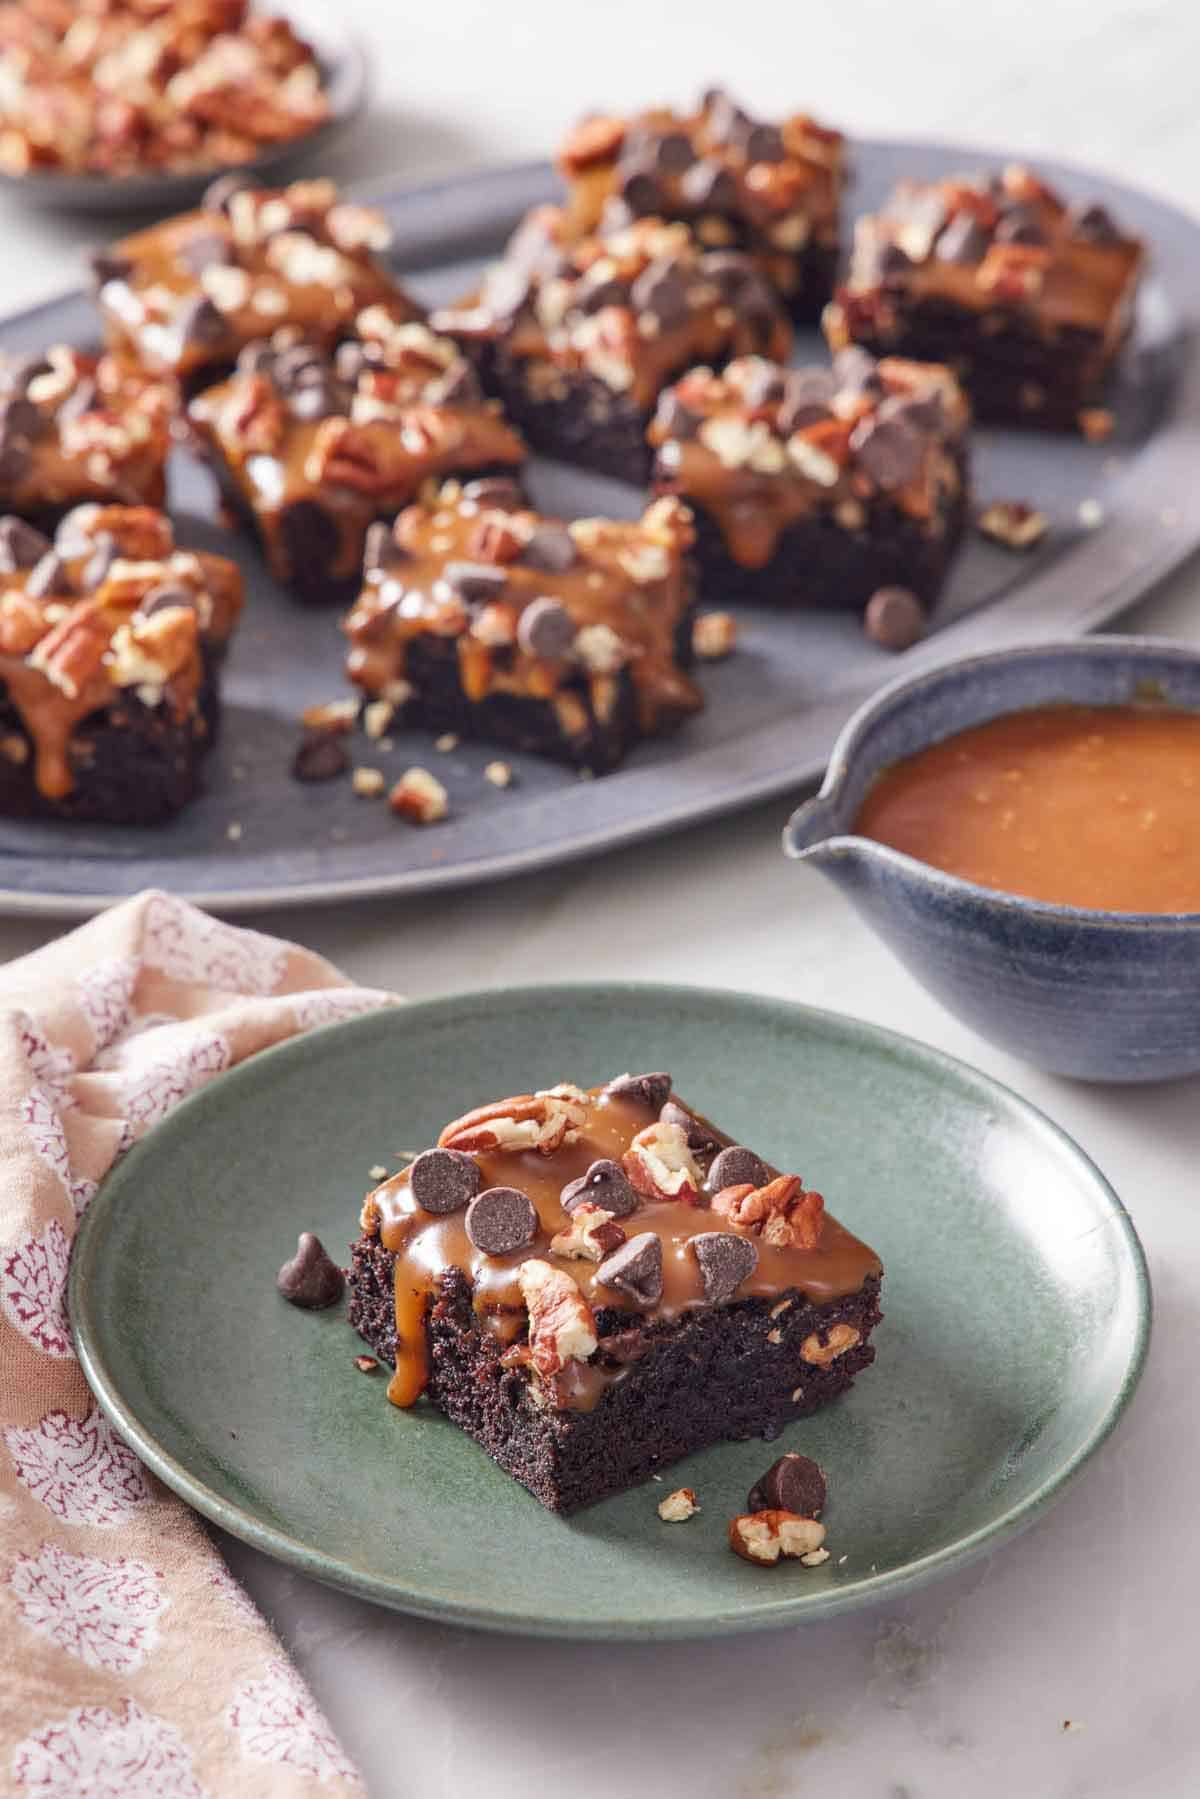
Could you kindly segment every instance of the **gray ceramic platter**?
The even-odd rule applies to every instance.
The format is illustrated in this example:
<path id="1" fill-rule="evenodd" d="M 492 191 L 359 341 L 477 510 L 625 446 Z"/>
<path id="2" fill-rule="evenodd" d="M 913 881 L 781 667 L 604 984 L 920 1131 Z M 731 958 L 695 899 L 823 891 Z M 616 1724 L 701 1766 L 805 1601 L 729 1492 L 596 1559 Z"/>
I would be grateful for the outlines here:
<path id="1" fill-rule="evenodd" d="M 1195 442 L 1200 423 L 1200 357 L 1191 338 L 1200 296 L 1200 225 L 1160 202 L 1105 179 L 1047 162 L 1044 171 L 1070 195 L 1098 197 L 1153 243 L 1155 256 L 1115 399 L 1119 432 L 1106 447 L 1019 431 L 979 431 L 975 482 L 980 496 L 1035 499 L 1055 525 L 1042 552 L 1020 558 L 973 537 L 958 564 L 930 639 L 898 658 L 874 647 L 850 617 L 741 609 L 741 646 L 736 656 L 702 671 L 709 707 L 677 737 L 640 747 L 620 772 L 582 786 L 568 770 L 515 754 L 516 785 L 502 793 L 483 782 L 482 769 L 496 752 L 481 744 L 438 756 L 424 733 L 397 732 L 392 753 L 370 752 L 370 762 L 395 775 L 413 762 L 434 763 L 450 791 L 453 817 L 433 830 L 400 826 L 380 804 L 353 799 L 346 783 L 299 787 L 287 774 L 301 706 L 343 692 L 337 617 L 293 605 L 270 581 L 252 549 L 216 526 L 210 482 L 182 453 L 172 469 L 172 503 L 186 541 L 237 552 L 250 580 L 250 605 L 226 670 L 224 731 L 201 800 L 165 829 L 142 831 L 0 821 L 0 911 L 79 916 L 148 885 L 159 885 L 225 911 L 432 890 L 512 875 L 654 835 L 781 793 L 819 777 L 838 731 L 861 700 L 895 675 L 965 654 L 1083 632 L 1118 614 L 1200 543 L 1200 515 L 1194 505 Z M 435 302 L 460 293 L 526 207 L 556 192 L 550 168 L 531 164 L 405 192 L 381 187 L 369 196 L 395 220 L 399 267 L 418 295 Z M 858 144 L 853 210 L 874 206 L 897 177 L 981 166 L 985 154 L 929 144 Z M 632 487 L 542 461 L 534 464 L 530 485 L 537 504 L 564 512 L 637 514 L 643 497 Z M 31 350 L 54 338 L 87 339 L 95 330 L 89 302 L 75 294 L 0 324 L 0 346 Z M 1102 523 L 1085 530 L 1078 509 L 1088 499 L 1102 507 Z M 797 346 L 801 360 L 823 356 L 814 332 Z"/>
<path id="2" fill-rule="evenodd" d="M 799 1623 L 889 1600 L 992 1549 L 1043 1513 L 1108 1435 L 1137 1384 L 1149 1337 L 1151 1290 L 1130 1217 L 1092 1162 L 1042 1114 L 980 1073 L 911 1040 L 830 1013 L 747 995 L 683 987 L 596 984 L 501 990 L 432 1001 L 317 1031 L 252 1059 L 183 1103 L 124 1159 L 90 1206 L 74 1245 L 68 1307 L 84 1371 L 114 1425 L 170 1487 L 211 1520 L 302 1572 L 386 1606 L 483 1628 L 572 1637 L 669 1638 Z M 562 1520 L 546 1512 L 454 1426 L 422 1402 L 403 1414 L 387 1404 L 383 1379 L 354 1368 L 361 1344 L 340 1311 L 297 1312 L 274 1292 L 274 1273 L 304 1227 L 344 1255 L 372 1166 L 432 1141 L 448 1114 L 499 1091 L 603 1080 L 631 1061 L 672 1071 L 677 1092 L 782 1167 L 800 1170 L 839 1217 L 877 1249 L 885 1269 L 876 1363 L 844 1398 L 788 1429 L 777 1443 L 724 1443 L 673 1465 L 654 1481 Z M 827 1471 L 828 1562 L 755 1569 L 728 1551 L 725 1529 L 755 1479 L 784 1447 L 805 1450 Z M 661 1522 L 656 1503 L 676 1485 L 692 1486 L 703 1510 L 684 1525 Z"/>
<path id="3" fill-rule="evenodd" d="M 248 162 L 235 167 L 269 179 L 289 171 L 331 145 L 359 115 L 365 97 L 367 81 L 366 61 L 361 47 L 332 19 L 328 8 L 309 0 L 300 5 L 294 2 L 279 9 L 314 48 L 329 109 L 327 121 L 297 140 L 266 148 Z M 201 171 L 137 174 L 114 178 L 96 174 L 48 171 L 22 176 L 0 174 L 0 191 L 33 208 L 105 216 L 146 211 L 161 216 L 195 203 L 206 185 L 219 174 L 233 172 L 232 166 Z"/>

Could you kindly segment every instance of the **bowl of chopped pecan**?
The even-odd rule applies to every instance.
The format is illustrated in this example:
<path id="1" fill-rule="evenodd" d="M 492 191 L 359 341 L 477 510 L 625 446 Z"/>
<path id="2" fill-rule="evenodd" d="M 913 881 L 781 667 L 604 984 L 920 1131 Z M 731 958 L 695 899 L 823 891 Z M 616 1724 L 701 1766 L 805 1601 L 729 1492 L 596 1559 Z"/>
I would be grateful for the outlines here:
<path id="1" fill-rule="evenodd" d="M 0 5 L 0 181 L 11 191 L 39 204 L 100 210 L 175 209 L 187 205 L 216 173 L 271 168 L 309 153 L 350 122 L 363 103 L 366 65 L 360 49 L 325 16 L 290 6 L 288 16 L 241 0 L 97 0 L 83 8 L 74 0 L 23 0 Z"/>

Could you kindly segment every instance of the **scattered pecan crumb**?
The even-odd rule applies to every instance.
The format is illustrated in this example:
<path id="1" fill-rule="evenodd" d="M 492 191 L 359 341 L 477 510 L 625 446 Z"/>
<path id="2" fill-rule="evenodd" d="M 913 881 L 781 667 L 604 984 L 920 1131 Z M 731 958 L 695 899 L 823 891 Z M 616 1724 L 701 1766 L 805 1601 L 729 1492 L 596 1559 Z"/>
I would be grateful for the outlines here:
<path id="1" fill-rule="evenodd" d="M 243 827 L 241 823 L 237 821 L 233 821 L 227 826 L 226 833 L 227 839 L 232 842 L 239 842 L 243 834 Z"/>
<path id="2" fill-rule="evenodd" d="M 1115 424 L 1114 415 L 1107 408 L 1084 408 L 1078 415 L 1078 423 L 1082 434 L 1087 441 L 1097 443 L 1106 441 L 1112 434 Z"/>
<path id="3" fill-rule="evenodd" d="M 684 1521 L 698 1513 L 700 1509 L 695 1492 L 689 1486 L 672 1491 L 659 1502 L 657 1509 L 659 1517 L 667 1522 L 677 1522 Z"/>
<path id="4" fill-rule="evenodd" d="M 379 1364 L 375 1358 L 367 1355 L 359 1355 L 354 1358 L 355 1368 L 364 1373 L 374 1373 L 378 1368 Z"/>
<path id="5" fill-rule="evenodd" d="M 375 797 L 381 794 L 386 786 L 386 779 L 382 771 L 373 767 L 359 766 L 354 769 L 352 776 L 352 787 L 355 794 L 361 797 Z"/>
<path id="6" fill-rule="evenodd" d="M 738 630 L 737 623 L 733 616 L 726 612 L 717 611 L 698 615 L 694 621 L 692 633 L 692 647 L 696 656 L 705 660 L 721 659 L 731 654 L 736 647 Z"/>
<path id="7" fill-rule="evenodd" d="M 1105 515 L 1103 506 L 1094 498 L 1083 499 L 1078 508 L 1078 514 L 1079 522 L 1086 528 L 1091 529 L 1099 526 L 1103 521 Z"/>
<path id="8" fill-rule="evenodd" d="M 506 789 L 514 784 L 514 772 L 509 764 L 501 760 L 493 760 L 487 764 L 483 772 L 485 780 L 497 788 Z"/>
<path id="9" fill-rule="evenodd" d="M 441 753 L 450 753 L 459 747 L 460 739 L 457 733 L 447 732 L 439 736 L 435 741 L 434 748 Z"/>
<path id="10" fill-rule="evenodd" d="M 387 730 L 393 719 L 395 711 L 394 705 L 386 699 L 372 701 L 366 705 L 363 711 L 363 723 L 365 732 L 368 738 L 375 741 L 383 739 Z"/>
<path id="11" fill-rule="evenodd" d="M 981 535 L 1007 548 L 1021 550 L 1031 548 L 1041 541 L 1050 526 L 1046 515 L 1025 502 L 1013 501 L 996 501 L 984 508 L 976 522 Z"/>
<path id="12" fill-rule="evenodd" d="M 376 1181 L 381 1181 L 386 1178 L 388 1170 L 384 1165 L 376 1163 L 368 1171 L 369 1177 Z"/>
<path id="13" fill-rule="evenodd" d="M 388 804 L 393 813 L 417 825 L 429 825 L 445 818 L 449 810 L 448 794 L 439 780 L 422 767 L 414 766 L 406 771 L 392 787 L 388 797 Z"/>

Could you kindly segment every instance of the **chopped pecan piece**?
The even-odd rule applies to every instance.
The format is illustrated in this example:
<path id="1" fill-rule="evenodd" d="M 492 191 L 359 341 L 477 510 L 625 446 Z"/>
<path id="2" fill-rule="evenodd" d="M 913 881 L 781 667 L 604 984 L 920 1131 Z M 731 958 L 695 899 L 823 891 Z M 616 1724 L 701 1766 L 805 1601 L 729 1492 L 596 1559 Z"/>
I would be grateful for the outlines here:
<path id="1" fill-rule="evenodd" d="M 738 1227 L 759 1230 L 764 1241 L 776 1247 L 816 1248 L 820 1243 L 825 1201 L 819 1193 L 804 1190 L 800 1176 L 781 1175 L 759 1188 L 744 1184 L 724 1188 L 713 1197 L 712 1208 Z"/>
<path id="2" fill-rule="evenodd" d="M 567 1227 L 552 1238 L 550 1245 L 551 1252 L 568 1258 L 584 1260 L 598 1263 L 625 1241 L 625 1232 L 612 1213 L 599 1206 L 584 1202 L 570 1213 Z"/>
<path id="3" fill-rule="evenodd" d="M 559 1373 L 570 1359 L 585 1361 L 596 1351 L 598 1341 L 592 1311 L 575 1281 L 565 1272 L 540 1259 L 533 1258 L 521 1264 L 517 1279 L 529 1311 L 529 1348 L 533 1368 L 544 1379 Z"/>
<path id="4" fill-rule="evenodd" d="M 805 1559 L 822 1549 L 826 1528 L 819 1522 L 777 1508 L 736 1516 L 730 1523 L 728 1533 L 730 1547 L 742 1558 L 760 1565 L 774 1565 L 781 1557 Z"/>
<path id="5" fill-rule="evenodd" d="M 857 1328 L 848 1324 L 840 1322 L 835 1324 L 824 1334 L 813 1333 L 806 1338 L 801 1348 L 802 1359 L 810 1364 L 825 1367 L 857 1345 L 861 1339 L 861 1334 Z"/>
<path id="6" fill-rule="evenodd" d="M 624 1170 L 634 1188 L 646 1199 L 675 1199 L 687 1204 L 697 1204 L 703 1176 L 688 1146 L 687 1132 L 682 1126 L 661 1120 L 637 1133 L 623 1159 Z"/>

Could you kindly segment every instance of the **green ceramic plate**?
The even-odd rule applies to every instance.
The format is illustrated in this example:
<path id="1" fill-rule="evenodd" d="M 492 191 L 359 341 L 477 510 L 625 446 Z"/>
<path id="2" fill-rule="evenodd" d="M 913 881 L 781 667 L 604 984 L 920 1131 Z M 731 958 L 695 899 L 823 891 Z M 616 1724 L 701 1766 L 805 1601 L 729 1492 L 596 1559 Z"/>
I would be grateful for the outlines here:
<path id="1" fill-rule="evenodd" d="M 983 1075 L 916 1043 L 834 1015 L 748 996 L 686 988 L 596 985 L 515 989 L 428 1003 L 333 1026 L 260 1056 L 188 1100 L 127 1157 L 89 1209 L 74 1252 L 69 1303 L 82 1364 L 110 1419 L 172 1488 L 225 1529 L 312 1576 L 391 1607 L 488 1628 L 578 1637 L 665 1638 L 794 1623 L 895 1596 L 993 1547 L 1038 1516 L 1106 1437 L 1137 1382 L 1147 1345 L 1151 1301 L 1143 1254 L 1125 1210 L 1090 1161 L 1048 1120 Z M 721 1445 L 674 1466 L 663 1485 L 653 1483 L 564 1521 L 547 1514 L 452 1426 L 422 1405 L 405 1415 L 386 1404 L 383 1379 L 354 1369 L 358 1341 L 338 1313 L 299 1313 L 274 1293 L 274 1274 L 302 1227 L 315 1228 L 335 1251 L 351 1239 L 371 1166 L 428 1143 L 446 1118 L 485 1098 L 568 1079 L 590 1084 L 632 1065 L 670 1068 L 680 1091 L 778 1164 L 799 1169 L 883 1256 L 885 1321 L 876 1334 L 878 1361 L 849 1395 L 778 1442 Z M 729 1554 L 724 1529 L 760 1470 L 789 1445 L 813 1455 L 829 1473 L 828 1564 L 755 1569 Z M 655 1504 L 676 1484 L 693 1485 L 704 1510 L 685 1525 L 662 1524 Z"/>

